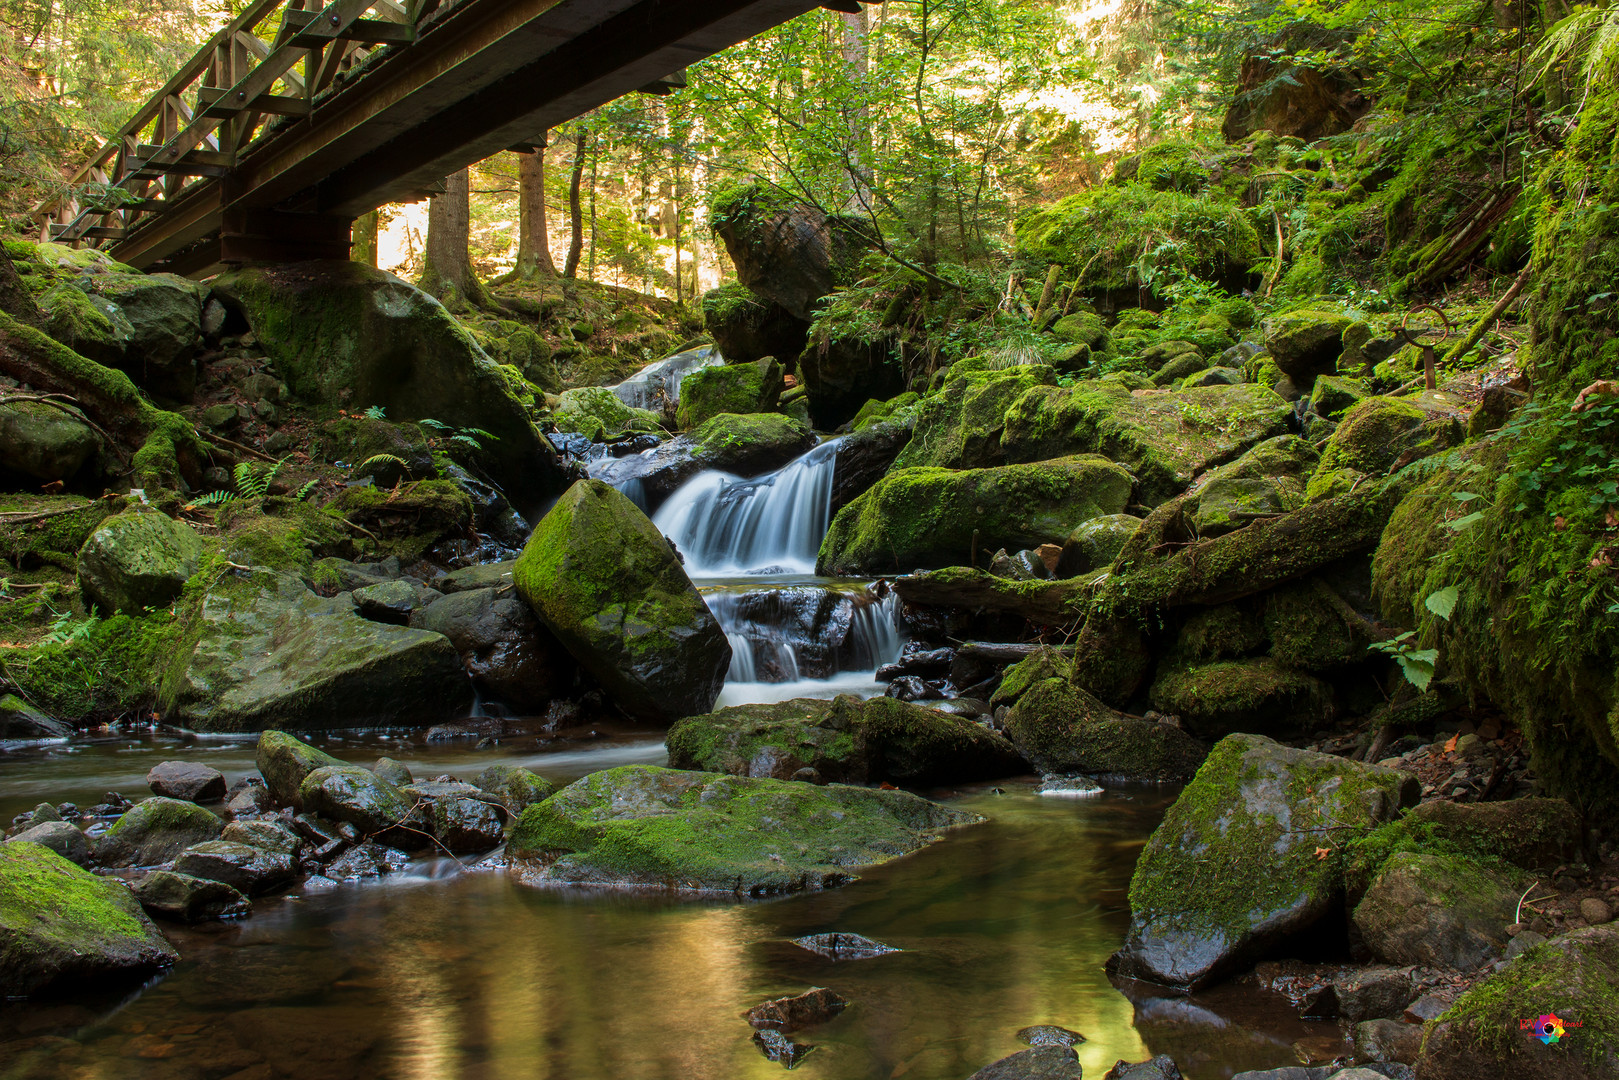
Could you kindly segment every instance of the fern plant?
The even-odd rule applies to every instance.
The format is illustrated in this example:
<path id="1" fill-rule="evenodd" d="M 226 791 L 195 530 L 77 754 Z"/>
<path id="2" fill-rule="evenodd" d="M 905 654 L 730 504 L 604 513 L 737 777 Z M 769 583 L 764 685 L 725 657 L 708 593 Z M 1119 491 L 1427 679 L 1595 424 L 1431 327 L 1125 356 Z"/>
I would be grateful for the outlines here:
<path id="1" fill-rule="evenodd" d="M 440 442 L 453 442 L 481 452 L 484 447 L 480 439 L 498 442 L 498 437 L 487 431 L 474 427 L 456 427 L 435 419 L 427 418 L 419 421 L 419 425 L 433 433 L 429 438 L 429 445 L 438 449 Z"/>

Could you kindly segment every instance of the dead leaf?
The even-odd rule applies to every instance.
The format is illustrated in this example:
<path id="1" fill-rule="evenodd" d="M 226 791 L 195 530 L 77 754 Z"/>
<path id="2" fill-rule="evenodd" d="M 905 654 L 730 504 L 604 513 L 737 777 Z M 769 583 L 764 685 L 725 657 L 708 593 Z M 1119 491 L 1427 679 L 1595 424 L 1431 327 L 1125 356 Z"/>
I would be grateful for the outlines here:
<path id="1" fill-rule="evenodd" d="M 1458 743 L 1460 733 L 1458 732 L 1450 737 L 1445 744 L 1444 749 L 1446 753 L 1454 753 Z"/>
<path id="2" fill-rule="evenodd" d="M 1332 852 L 1332 848 L 1322 847 L 1315 848 L 1315 854 L 1318 861 L 1324 861 L 1329 857 Z"/>

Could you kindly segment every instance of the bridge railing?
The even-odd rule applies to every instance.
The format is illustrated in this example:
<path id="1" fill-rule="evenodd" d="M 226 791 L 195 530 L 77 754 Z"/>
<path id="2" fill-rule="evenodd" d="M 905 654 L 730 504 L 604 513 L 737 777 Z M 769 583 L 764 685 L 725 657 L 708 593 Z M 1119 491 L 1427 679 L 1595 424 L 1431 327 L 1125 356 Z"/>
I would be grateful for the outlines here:
<path id="1" fill-rule="evenodd" d="M 147 215 L 168 213 L 197 184 L 228 175 L 241 154 L 263 136 L 272 117 L 307 117 L 319 95 L 377 48 L 414 42 L 418 28 L 438 7 L 441 0 L 336 0 L 322 7 L 319 0 L 258 0 L 219 31 L 68 179 L 65 195 L 33 208 L 41 239 L 72 243 L 114 241 L 124 238 Z"/>

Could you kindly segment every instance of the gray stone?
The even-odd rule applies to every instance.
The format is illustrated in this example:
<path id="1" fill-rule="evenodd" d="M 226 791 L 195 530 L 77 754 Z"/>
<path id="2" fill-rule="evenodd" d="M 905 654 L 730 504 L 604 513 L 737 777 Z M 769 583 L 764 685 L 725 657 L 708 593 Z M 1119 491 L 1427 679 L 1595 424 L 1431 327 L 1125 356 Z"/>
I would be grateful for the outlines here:
<path id="1" fill-rule="evenodd" d="M 1579 908 L 1580 916 L 1591 926 L 1601 925 L 1610 922 L 1613 918 L 1613 913 L 1611 907 L 1606 901 L 1595 897 L 1586 897 L 1580 901 Z"/>
<path id="2" fill-rule="evenodd" d="M 176 857 L 174 867 L 176 871 L 197 877 L 224 882 L 246 895 L 253 896 L 273 891 L 290 883 L 296 871 L 292 856 L 243 843 L 218 840 L 194 845 Z"/>
<path id="3" fill-rule="evenodd" d="M 409 785 L 412 781 L 412 774 L 407 766 L 391 758 L 382 757 L 372 767 L 372 772 L 397 786 Z"/>
<path id="4" fill-rule="evenodd" d="M 1397 1018 L 1412 999 L 1413 985 L 1411 973 L 1408 969 L 1389 967 L 1372 967 L 1357 970 L 1335 979 L 1332 984 L 1338 1004 L 1338 1015 L 1352 1023 L 1374 1019 Z"/>
<path id="5" fill-rule="evenodd" d="M 496 701 L 519 713 L 541 713 L 551 701 L 572 689 L 579 666 L 551 631 L 542 624 L 527 603 L 509 587 L 464 590 L 440 597 L 411 615 L 411 627 L 444 635 L 458 651 L 463 665 L 485 699 Z"/>
<path id="6" fill-rule="evenodd" d="M 1529 929 L 1523 929 L 1509 941 L 1503 953 L 1503 959 L 1507 961 L 1513 960 L 1531 948 L 1548 940 L 1546 936 Z"/>
<path id="7" fill-rule="evenodd" d="M 151 915 L 185 923 L 193 923 L 246 916 L 251 913 L 251 904 L 245 895 L 225 882 L 178 872 L 155 870 L 134 885 L 134 892 L 142 907 Z"/>
<path id="8" fill-rule="evenodd" d="M 1390 1061 L 1413 1064 L 1420 1053 L 1423 1029 L 1421 1025 L 1408 1024 L 1400 1020 L 1383 1018 L 1365 1021 L 1355 1025 L 1353 1036 L 1356 1058 L 1368 1061 Z"/>
<path id="9" fill-rule="evenodd" d="M 219 801 L 225 796 L 227 789 L 225 777 L 217 770 L 205 765 L 181 761 L 165 761 L 154 767 L 147 774 L 146 781 L 153 794 L 198 803 Z"/>
<path id="10" fill-rule="evenodd" d="M 1102 1080 L 1183 1080 L 1182 1074 L 1173 1059 L 1166 1055 L 1158 1055 L 1147 1061 L 1135 1063 L 1118 1060 Z"/>
<path id="11" fill-rule="evenodd" d="M 1367 946 L 1378 959 L 1397 964 L 1415 964 L 1471 970 L 1499 958 L 1507 943 L 1506 926 L 1512 922 L 1523 882 L 1465 859 L 1420 853 L 1398 853 L 1389 859 L 1352 914 L 1352 921 Z"/>
<path id="12" fill-rule="evenodd" d="M 512 585 L 512 570 L 515 565 L 515 559 L 466 567 L 438 577 L 430 583 L 435 589 L 445 595 L 472 590 L 498 588 Z"/>
<path id="13" fill-rule="evenodd" d="M 412 612 L 426 606 L 434 597 L 429 592 L 400 579 L 367 586 L 353 592 L 352 597 L 355 608 L 361 617 L 377 622 L 403 625 L 409 622 Z"/>
<path id="14" fill-rule="evenodd" d="M 256 763 L 275 804 L 300 808 L 299 789 L 304 779 L 315 770 L 324 766 L 341 766 L 347 763 L 281 731 L 268 730 L 261 733 L 257 744 Z"/>
<path id="15" fill-rule="evenodd" d="M 169 862 L 191 845 L 218 838 L 225 823 L 214 814 L 192 803 L 159 796 L 154 796 L 138 803 L 117 820 L 94 844 L 94 858 L 97 863 L 110 867 L 149 866 Z"/>
<path id="16" fill-rule="evenodd" d="M 1076 1052 L 1069 1046 L 1043 1046 L 1018 1053 L 1002 1059 L 972 1074 L 969 1080 L 1081 1080 L 1082 1072 Z"/>
<path id="17" fill-rule="evenodd" d="M 381 834 L 406 821 L 411 814 L 412 800 L 399 788 L 362 767 L 349 765 L 320 767 L 304 778 L 299 790 L 300 800 L 305 809 L 336 821 L 349 823 L 366 836 Z"/>
<path id="18" fill-rule="evenodd" d="M 1073 1046 L 1086 1042 L 1085 1036 L 1077 1031 L 1054 1025 L 1036 1025 L 1020 1029 L 1017 1033 L 1018 1040 L 1032 1047 L 1055 1046 Z"/>
<path id="19" fill-rule="evenodd" d="M 550 781 L 521 766 L 496 764 L 488 767 L 472 778 L 474 785 L 486 792 L 497 796 L 513 816 L 519 815 L 529 806 L 542 801 L 555 792 L 555 786 Z"/>
<path id="20" fill-rule="evenodd" d="M 433 836 L 442 847 L 455 854 L 485 852 L 501 842 L 508 813 L 497 797 L 470 785 L 419 783 L 401 789 L 407 798 L 427 803 L 425 817 Z"/>
<path id="21" fill-rule="evenodd" d="M 83 832 L 75 826 L 59 820 L 40 821 L 36 813 L 35 823 L 6 842 L 30 842 L 40 844 L 76 865 L 85 866 L 91 861 L 89 844 Z"/>
<path id="22" fill-rule="evenodd" d="M 17 740 L 65 739 L 73 735 L 71 726 L 42 713 L 14 694 L 0 695 L 0 739 Z"/>
<path id="23" fill-rule="evenodd" d="M 88 537 L 78 554 L 78 578 L 86 603 L 109 615 L 115 612 L 138 613 L 147 608 L 165 607 L 177 598 L 189 577 L 195 573 L 207 548 L 199 535 L 188 525 L 149 508 L 138 508 L 108 518 Z"/>
<path id="24" fill-rule="evenodd" d="M 64 990 L 80 985 L 109 986 L 116 982 L 137 981 L 176 962 L 179 955 L 148 918 L 124 882 L 90 874 L 40 844 L 25 842 L 0 844 L 0 974 L 0 996 L 17 997 Z"/>
<path id="25" fill-rule="evenodd" d="M 97 451 L 98 441 L 94 431 L 71 412 L 45 402 L 11 401 L 0 404 L 0 467 L 45 482 L 66 480 L 75 476 Z"/>
<path id="26" fill-rule="evenodd" d="M 233 822 L 225 827 L 221 839 L 234 844 L 247 845 L 270 853 L 296 857 L 304 843 L 302 837 L 282 819 L 277 818 L 269 820 Z"/>

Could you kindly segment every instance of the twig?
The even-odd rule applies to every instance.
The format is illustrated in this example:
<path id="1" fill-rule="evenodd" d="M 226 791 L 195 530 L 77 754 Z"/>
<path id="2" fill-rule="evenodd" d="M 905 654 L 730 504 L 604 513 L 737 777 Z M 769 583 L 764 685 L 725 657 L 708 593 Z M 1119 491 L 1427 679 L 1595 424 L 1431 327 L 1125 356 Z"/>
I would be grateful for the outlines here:
<path id="1" fill-rule="evenodd" d="M 222 446 L 265 462 L 276 463 L 280 460 L 255 449 L 233 441 L 216 434 L 195 429 L 199 435 Z"/>
<path id="2" fill-rule="evenodd" d="M 32 513 L 22 514 L 0 514 L 0 525 L 15 525 L 49 518 L 89 508 L 92 504 L 87 503 L 79 505 Z"/>
<path id="3" fill-rule="evenodd" d="M 381 543 L 380 539 L 374 534 L 357 524 L 339 515 L 338 519 L 348 526 L 369 537 L 374 541 L 379 544 Z"/>
<path id="4" fill-rule="evenodd" d="M 0 396 L 0 403 L 8 403 L 16 401 L 32 401 L 50 405 L 68 413 L 92 429 L 105 443 L 121 463 L 127 463 L 129 459 L 117 442 L 101 427 L 89 418 L 78 401 L 69 395 L 60 393 L 36 394 L 15 393 Z"/>

